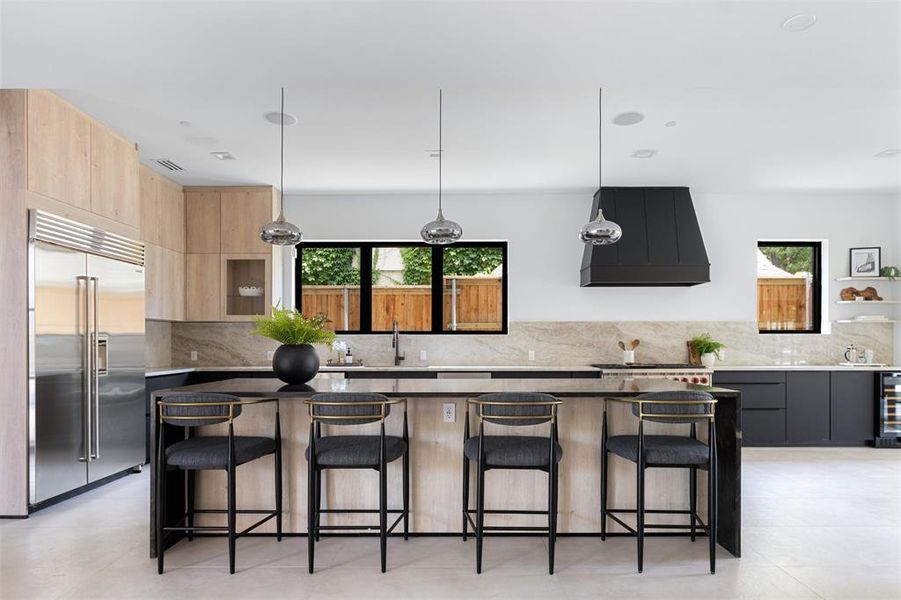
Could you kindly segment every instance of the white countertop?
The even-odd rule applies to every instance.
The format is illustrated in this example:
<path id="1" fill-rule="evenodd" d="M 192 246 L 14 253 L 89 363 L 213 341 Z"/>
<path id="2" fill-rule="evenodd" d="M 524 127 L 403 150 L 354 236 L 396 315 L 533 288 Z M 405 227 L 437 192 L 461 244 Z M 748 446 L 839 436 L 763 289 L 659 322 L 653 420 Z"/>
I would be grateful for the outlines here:
<path id="1" fill-rule="evenodd" d="M 901 366 L 895 365 L 862 365 L 858 366 L 840 365 L 779 365 L 775 364 L 771 365 L 726 365 L 720 364 L 715 367 L 714 372 L 721 371 L 828 371 L 901 371 Z"/>

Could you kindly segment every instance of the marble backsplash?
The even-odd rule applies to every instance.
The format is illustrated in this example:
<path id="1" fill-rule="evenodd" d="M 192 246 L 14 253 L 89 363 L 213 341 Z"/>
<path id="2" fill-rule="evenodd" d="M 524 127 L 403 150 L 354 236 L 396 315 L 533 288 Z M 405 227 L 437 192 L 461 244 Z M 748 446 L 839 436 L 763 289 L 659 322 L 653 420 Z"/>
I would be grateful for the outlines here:
<path id="1" fill-rule="evenodd" d="M 172 323 L 164 321 L 145 320 L 145 360 L 147 368 L 165 367 L 173 365 L 172 348 Z"/>
<path id="2" fill-rule="evenodd" d="M 831 335 L 759 335 L 754 322 L 711 321 L 707 322 L 637 321 L 625 322 L 510 322 L 508 335 L 401 335 L 401 348 L 407 357 L 403 365 L 511 365 L 558 366 L 621 362 L 622 354 L 617 345 L 618 340 L 641 339 L 640 346 L 636 350 L 636 362 L 687 362 L 686 340 L 699 333 L 706 332 L 726 344 L 722 365 L 836 364 L 841 361 L 844 348 L 851 343 L 874 350 L 876 362 L 893 363 L 893 324 L 835 324 Z M 269 364 L 266 352 L 277 348 L 277 342 L 250 335 L 251 323 L 148 322 L 148 366 L 263 366 Z M 371 365 L 394 364 L 389 335 L 346 335 L 340 337 L 348 343 L 356 357 Z M 337 357 L 329 348 L 319 348 L 321 360 Z M 197 361 L 190 361 L 190 351 L 197 351 Z M 529 350 L 535 351 L 535 361 L 528 361 Z M 420 350 L 427 351 L 427 360 L 420 360 Z"/>

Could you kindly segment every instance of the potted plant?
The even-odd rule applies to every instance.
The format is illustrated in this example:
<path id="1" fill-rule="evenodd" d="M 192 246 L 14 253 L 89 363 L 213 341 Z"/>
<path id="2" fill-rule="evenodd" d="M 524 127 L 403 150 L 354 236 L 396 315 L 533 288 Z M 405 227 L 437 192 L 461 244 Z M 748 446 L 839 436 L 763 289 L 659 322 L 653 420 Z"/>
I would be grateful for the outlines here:
<path id="1" fill-rule="evenodd" d="M 318 372 L 321 362 L 312 344 L 329 344 L 335 339 L 335 333 L 324 328 L 328 320 L 326 316 L 321 314 L 309 319 L 296 310 L 273 306 L 270 316 L 256 317 L 252 334 L 267 337 L 282 344 L 274 353 L 272 362 L 273 370 L 279 379 L 289 384 L 302 384 L 312 379 Z"/>
<path id="2" fill-rule="evenodd" d="M 724 344 L 713 339 L 709 333 L 703 333 L 692 338 L 688 343 L 692 353 L 699 357 L 701 364 L 707 368 L 713 369 L 716 359 L 720 358 L 720 351 L 726 347 Z"/>

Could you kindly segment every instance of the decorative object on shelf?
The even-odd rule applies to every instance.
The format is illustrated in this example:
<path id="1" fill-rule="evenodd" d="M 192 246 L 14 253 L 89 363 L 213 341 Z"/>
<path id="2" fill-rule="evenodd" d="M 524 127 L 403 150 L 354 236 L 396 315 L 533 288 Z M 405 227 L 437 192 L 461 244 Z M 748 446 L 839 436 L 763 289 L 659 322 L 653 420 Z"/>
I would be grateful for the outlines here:
<path id="1" fill-rule="evenodd" d="M 263 287 L 257 286 L 238 286 L 238 292 L 239 296 L 244 297 L 261 297 L 264 295 L 264 291 Z"/>
<path id="2" fill-rule="evenodd" d="M 341 360 L 332 359 L 328 359 L 326 365 L 330 367 L 360 367 L 364 366 L 362 360 L 353 360 L 352 362 L 348 363 Z"/>
<path id="3" fill-rule="evenodd" d="M 849 252 L 850 256 L 850 277 L 867 277 L 871 278 L 879 275 L 881 271 L 881 247 L 865 247 L 863 248 L 851 248 Z"/>
<path id="4" fill-rule="evenodd" d="M 280 141 L 280 175 L 279 198 L 279 214 L 277 220 L 264 224 L 259 231 L 260 239 L 264 242 L 275 245 L 290 246 L 299 244 L 302 239 L 302 233 L 299 227 L 285 220 L 283 212 L 284 202 L 284 130 L 285 124 L 284 101 L 284 88 L 281 88 L 281 116 L 279 120 L 281 136 Z"/>
<path id="5" fill-rule="evenodd" d="M 895 281 L 897 277 L 901 277 L 901 268 L 894 266 L 883 266 L 879 272 L 879 276 L 888 278 L 891 281 Z"/>
<path id="6" fill-rule="evenodd" d="M 857 315 L 851 320 L 859 322 L 878 322 L 889 321 L 888 317 L 885 315 Z"/>
<path id="7" fill-rule="evenodd" d="M 694 337 L 688 342 L 689 354 L 689 363 L 695 365 L 700 364 L 707 368 L 713 368 L 717 359 L 721 359 L 721 352 L 726 346 L 724 344 L 713 339 L 709 333 L 703 333 Z"/>
<path id="8" fill-rule="evenodd" d="M 842 301 L 882 301 L 883 299 L 874 287 L 868 287 L 862 290 L 859 290 L 853 287 L 848 287 L 841 290 L 840 295 Z"/>
<path id="9" fill-rule="evenodd" d="M 442 171 L 443 149 L 442 131 L 443 127 L 443 91 L 439 89 L 439 137 L 438 160 L 438 211 L 436 219 L 424 225 L 420 232 L 421 238 L 429 245 L 447 245 L 458 241 L 462 236 L 463 231 L 461 225 L 444 217 L 442 210 Z"/>
<path id="10" fill-rule="evenodd" d="M 598 129 L 598 210 L 596 218 L 583 226 L 580 232 L 580 240 L 586 244 L 599 245 L 607 245 L 616 243 L 622 238 L 622 228 L 616 223 L 605 219 L 602 209 L 602 126 L 603 122 L 602 111 L 602 88 L 599 88 L 598 101 L 599 122 Z"/>
<path id="11" fill-rule="evenodd" d="M 312 379 L 318 372 L 321 362 L 312 344 L 331 344 L 335 338 L 335 333 L 324 328 L 328 321 L 327 317 L 321 314 L 308 319 L 295 309 L 284 309 L 277 305 L 272 308 L 271 316 L 255 318 L 252 334 L 270 338 L 282 344 L 275 352 L 272 360 L 273 370 L 279 379 L 289 384 L 302 384 Z"/>

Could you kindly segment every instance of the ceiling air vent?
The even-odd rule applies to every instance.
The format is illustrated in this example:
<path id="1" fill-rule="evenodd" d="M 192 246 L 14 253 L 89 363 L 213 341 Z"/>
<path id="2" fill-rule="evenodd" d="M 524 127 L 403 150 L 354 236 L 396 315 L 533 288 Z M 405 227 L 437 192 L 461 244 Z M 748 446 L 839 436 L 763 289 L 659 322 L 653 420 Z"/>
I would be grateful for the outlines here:
<path id="1" fill-rule="evenodd" d="M 168 159 L 160 158 L 153 161 L 160 166 L 170 171 L 184 171 L 183 167 Z"/>

